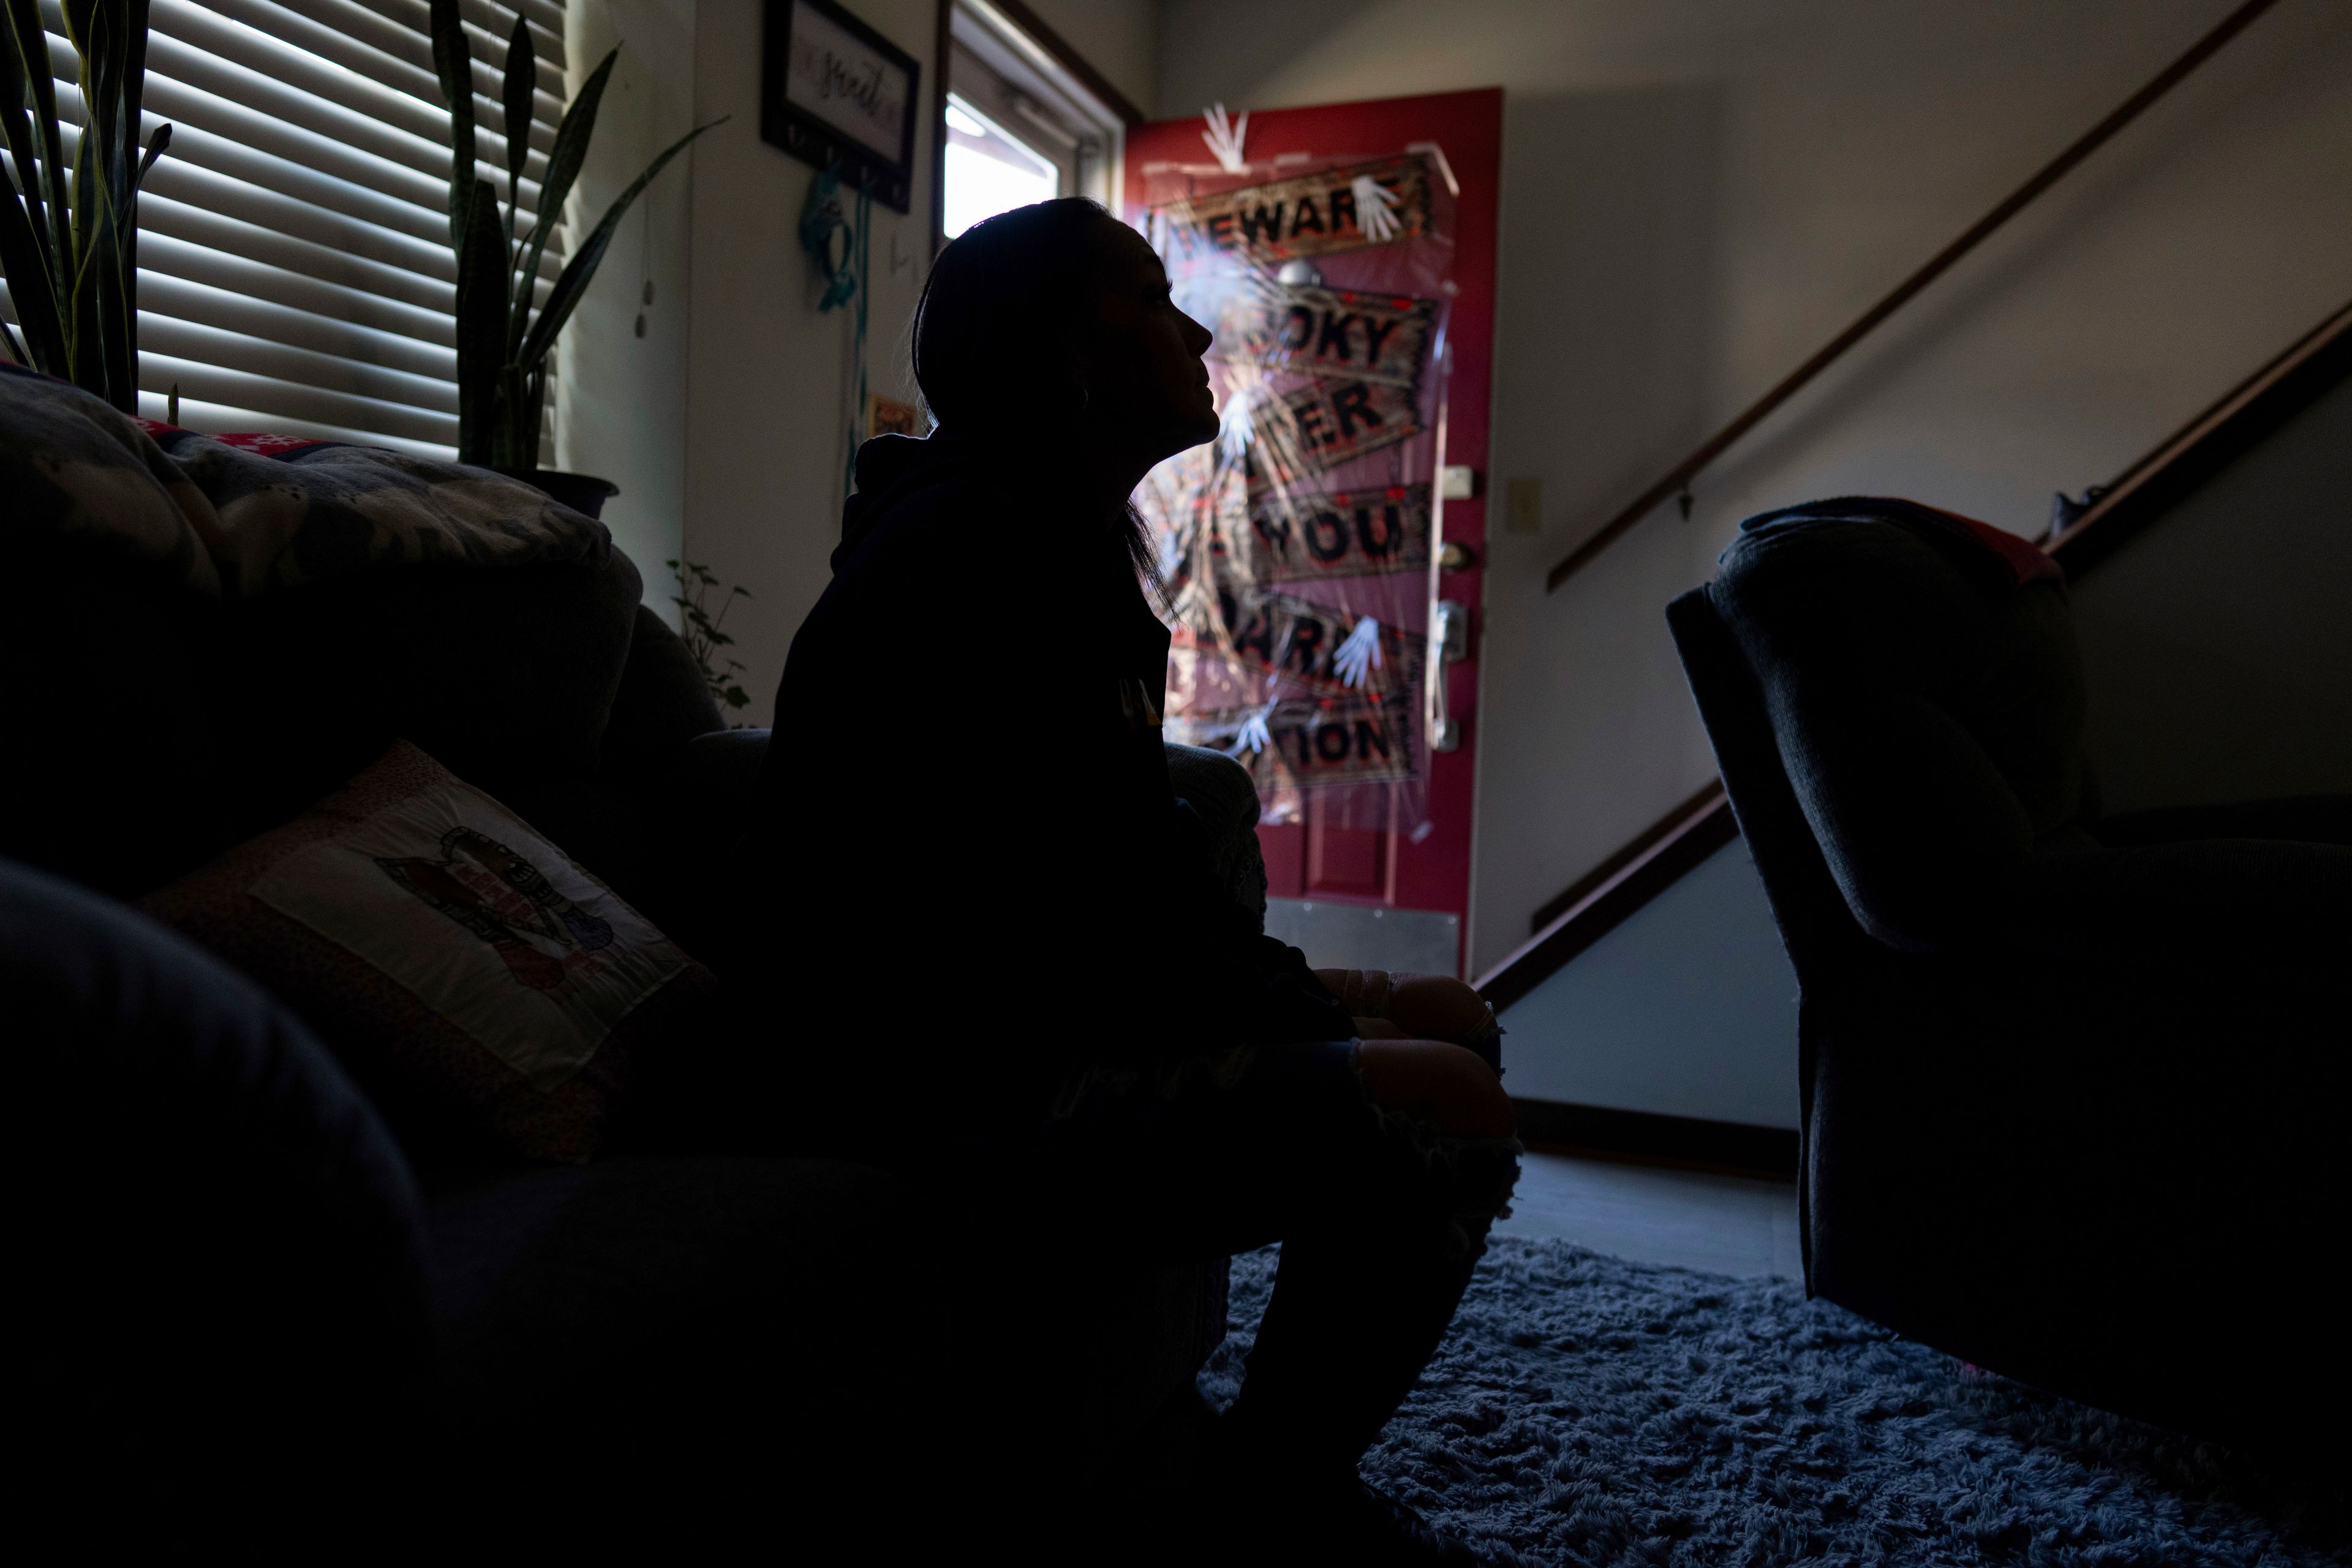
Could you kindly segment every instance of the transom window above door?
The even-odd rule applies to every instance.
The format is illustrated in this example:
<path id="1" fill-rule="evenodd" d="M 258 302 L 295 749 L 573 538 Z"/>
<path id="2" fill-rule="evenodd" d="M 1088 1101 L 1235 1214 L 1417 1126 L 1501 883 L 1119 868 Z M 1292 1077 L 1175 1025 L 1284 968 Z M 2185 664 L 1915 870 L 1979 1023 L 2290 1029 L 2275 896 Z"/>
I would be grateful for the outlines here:
<path id="1" fill-rule="evenodd" d="M 942 0 L 945 58 L 941 73 L 939 237 L 942 243 L 998 212 L 1060 196 L 1087 196 L 1118 211 L 1126 125 L 1141 118 L 1124 99 L 1024 6 L 1010 0 Z"/>

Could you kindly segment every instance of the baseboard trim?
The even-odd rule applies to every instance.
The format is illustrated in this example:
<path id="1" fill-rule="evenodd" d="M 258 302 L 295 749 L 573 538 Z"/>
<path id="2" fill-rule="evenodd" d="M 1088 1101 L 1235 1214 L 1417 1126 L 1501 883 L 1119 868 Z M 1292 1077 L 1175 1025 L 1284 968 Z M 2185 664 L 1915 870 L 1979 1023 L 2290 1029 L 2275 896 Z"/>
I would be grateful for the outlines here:
<path id="1" fill-rule="evenodd" d="M 1588 1155 L 1789 1179 L 1798 1174 L 1799 1146 L 1797 1131 L 1531 1099 L 1512 1100 L 1522 1141 L 1538 1151 Z"/>

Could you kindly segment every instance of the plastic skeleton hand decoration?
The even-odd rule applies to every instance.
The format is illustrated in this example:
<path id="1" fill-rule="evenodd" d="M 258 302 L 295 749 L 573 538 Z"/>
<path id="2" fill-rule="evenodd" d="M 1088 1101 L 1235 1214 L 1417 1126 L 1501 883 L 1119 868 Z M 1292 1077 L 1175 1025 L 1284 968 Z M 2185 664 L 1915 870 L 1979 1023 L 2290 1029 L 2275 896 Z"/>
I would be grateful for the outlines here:
<path id="1" fill-rule="evenodd" d="M 1400 233 L 1401 226 L 1391 212 L 1399 198 L 1369 175 L 1358 175 L 1350 184 L 1360 227 L 1367 239 L 1376 243 L 1387 242 Z"/>
<path id="2" fill-rule="evenodd" d="M 1245 750 L 1253 753 L 1262 752 L 1272 744 L 1267 717 L 1272 708 L 1267 709 L 1252 715 L 1244 721 L 1236 735 L 1234 742 L 1225 754 L 1237 757 Z"/>
<path id="3" fill-rule="evenodd" d="M 1382 666 L 1379 641 L 1380 625 L 1374 617 L 1365 616 L 1358 621 L 1348 637 L 1334 652 L 1333 663 L 1344 684 L 1352 688 L 1362 688 L 1366 682 L 1369 671 Z"/>
<path id="4" fill-rule="evenodd" d="M 1221 428 L 1218 439 L 1220 455 L 1228 467 L 1238 467 L 1244 462 L 1247 447 L 1257 439 L 1251 415 L 1253 387 L 1237 384 L 1232 390 L 1221 416 Z"/>
<path id="5" fill-rule="evenodd" d="M 1244 174 L 1247 168 L 1244 152 L 1248 112 L 1244 111 L 1235 120 L 1229 120 L 1223 105 L 1219 102 L 1202 111 L 1208 128 L 1202 136 L 1223 171 L 1234 174 Z"/>

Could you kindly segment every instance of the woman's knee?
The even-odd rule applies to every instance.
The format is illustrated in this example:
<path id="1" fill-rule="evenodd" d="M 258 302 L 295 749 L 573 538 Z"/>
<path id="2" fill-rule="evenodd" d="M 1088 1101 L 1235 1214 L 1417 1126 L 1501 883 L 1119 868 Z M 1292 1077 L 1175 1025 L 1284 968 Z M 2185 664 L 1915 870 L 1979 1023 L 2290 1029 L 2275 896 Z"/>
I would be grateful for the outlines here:
<path id="1" fill-rule="evenodd" d="M 1464 1044 L 1494 1029 L 1496 1017 L 1488 1004 L 1468 984 L 1447 976 L 1423 974 L 1393 974 L 1385 1017 L 1414 1037 Z"/>
<path id="2" fill-rule="evenodd" d="M 1471 1138 L 1505 1138 L 1513 1135 L 1511 1106 L 1493 1070 L 1478 1056 L 1462 1047 L 1431 1039 L 1364 1039 L 1358 1046 L 1360 1068 L 1367 1095 L 1381 1106 L 1424 1117 L 1453 1136 Z"/>
<path id="3" fill-rule="evenodd" d="M 1473 987 L 1450 977 L 1433 974 L 1328 969 L 1315 971 L 1321 982 L 1355 1018 L 1359 1037 L 1442 1041 L 1469 1047 L 1496 1075 L 1501 1073 L 1501 1027 L 1490 1005 Z"/>

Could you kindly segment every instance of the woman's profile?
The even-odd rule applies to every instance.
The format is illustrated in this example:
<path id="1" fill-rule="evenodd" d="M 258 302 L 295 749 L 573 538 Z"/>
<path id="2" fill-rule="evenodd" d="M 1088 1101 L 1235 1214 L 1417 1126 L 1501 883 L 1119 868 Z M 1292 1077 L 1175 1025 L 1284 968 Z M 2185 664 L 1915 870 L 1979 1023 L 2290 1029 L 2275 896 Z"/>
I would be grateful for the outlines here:
<path id="1" fill-rule="evenodd" d="M 1296 951 L 1263 935 L 1243 855 L 1255 806 L 1239 766 L 1199 752 L 1246 814 L 1176 790 L 1159 728 L 1170 636 L 1150 605 L 1150 546 L 1128 497 L 1155 462 L 1215 437 L 1219 423 L 1203 359 L 1213 336 L 1176 306 L 1160 259 L 1141 237 L 1091 202 L 1064 198 L 976 224 L 942 251 L 924 289 L 914 331 L 915 374 L 938 428 L 925 440 L 887 435 L 863 446 L 830 585 L 797 634 L 782 681 L 743 870 L 747 886 L 786 877 L 822 898 L 768 914 L 761 941 L 826 978 L 799 1060 L 824 1089 L 832 1137 L 877 1163 L 943 1162 L 1004 1188 L 1080 1246 L 1181 1260 L 1284 1243 L 1277 1280 L 1237 1400 L 1217 1419 L 1199 1483 L 1199 1513 L 1334 1561 L 1423 1560 L 1440 1550 L 1407 1512 L 1361 1486 L 1355 1466 L 1435 1350 L 1516 1174 L 1517 1147 L 1495 1068 L 1492 1014 L 1454 981 L 1404 983 L 1380 1023 L 1361 1021 Z"/>

